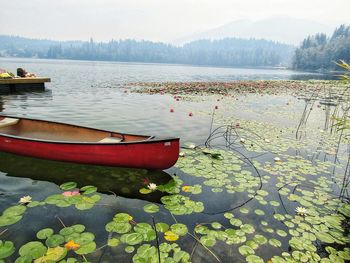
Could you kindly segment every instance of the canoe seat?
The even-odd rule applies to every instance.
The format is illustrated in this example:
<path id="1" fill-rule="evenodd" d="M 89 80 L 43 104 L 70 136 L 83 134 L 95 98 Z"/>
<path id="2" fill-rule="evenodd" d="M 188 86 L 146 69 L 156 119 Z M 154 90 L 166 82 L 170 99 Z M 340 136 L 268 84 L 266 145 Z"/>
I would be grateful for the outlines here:
<path id="1" fill-rule="evenodd" d="M 117 137 L 107 137 L 99 141 L 99 143 L 118 143 L 122 141 L 122 139 Z"/>
<path id="2" fill-rule="evenodd" d="M 1 120 L 0 123 L 0 128 L 16 124 L 18 123 L 19 119 L 11 118 L 5 118 Z"/>

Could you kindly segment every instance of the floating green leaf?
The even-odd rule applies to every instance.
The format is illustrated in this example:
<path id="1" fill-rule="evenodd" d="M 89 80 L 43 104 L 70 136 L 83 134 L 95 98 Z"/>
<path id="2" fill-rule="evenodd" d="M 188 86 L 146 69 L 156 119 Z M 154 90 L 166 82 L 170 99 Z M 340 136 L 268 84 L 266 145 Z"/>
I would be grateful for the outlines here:
<path id="1" fill-rule="evenodd" d="M 3 259 L 4 259 L 10 256 L 14 253 L 15 249 L 13 242 L 9 241 L 4 241 L 0 240 L 0 260 Z"/>
<path id="2" fill-rule="evenodd" d="M 120 241 L 120 240 L 116 238 L 112 238 L 110 239 L 109 239 L 107 243 L 109 245 L 107 246 L 114 247 L 115 247 L 119 245 Z"/>
<path id="3" fill-rule="evenodd" d="M 61 235 L 55 234 L 50 236 L 49 236 L 46 241 L 47 242 L 45 242 L 47 246 L 53 248 L 58 246 L 62 244 L 63 242 L 64 244 L 65 238 Z"/>
<path id="4" fill-rule="evenodd" d="M 146 205 L 145 205 L 143 209 L 144 209 L 145 212 L 150 213 L 157 213 L 159 210 L 159 206 L 158 206 L 154 204 L 148 204 Z"/>
<path id="5" fill-rule="evenodd" d="M 133 233 L 129 234 L 125 234 L 120 237 L 121 242 L 125 243 L 129 245 L 135 245 L 141 243 L 143 240 L 143 235 L 139 233 Z"/>
<path id="6" fill-rule="evenodd" d="M 65 191 L 68 190 L 69 190 L 73 189 L 77 187 L 77 183 L 73 182 L 67 182 L 65 183 L 60 185 L 60 188 Z"/>
<path id="7" fill-rule="evenodd" d="M 36 241 L 32 241 L 32 242 L 27 243 L 20 248 L 19 251 L 19 255 L 23 257 L 27 256 L 33 258 L 31 259 L 36 259 L 45 255 L 47 251 L 47 247 L 46 247 L 40 242 Z"/>
<path id="8" fill-rule="evenodd" d="M 171 231 L 180 236 L 183 236 L 187 234 L 188 233 L 188 229 L 186 225 L 179 223 L 171 225 L 170 230 L 171 228 Z"/>
<path id="9" fill-rule="evenodd" d="M 246 245 L 242 245 L 244 246 L 240 246 L 239 249 L 239 253 L 243 255 L 243 256 L 247 256 L 250 255 L 255 254 L 254 250 L 250 247 Z"/>
<path id="10" fill-rule="evenodd" d="M 36 235 L 38 239 L 46 239 L 51 236 L 52 236 L 54 232 L 53 229 L 49 228 L 46 228 L 41 230 L 36 234 L 38 235 Z"/>

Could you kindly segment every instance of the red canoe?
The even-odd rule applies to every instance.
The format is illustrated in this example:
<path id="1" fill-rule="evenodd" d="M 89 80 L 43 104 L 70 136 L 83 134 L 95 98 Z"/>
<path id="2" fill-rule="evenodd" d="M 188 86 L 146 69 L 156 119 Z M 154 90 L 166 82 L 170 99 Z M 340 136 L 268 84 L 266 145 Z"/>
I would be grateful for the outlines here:
<path id="1" fill-rule="evenodd" d="M 150 169 L 166 169 L 174 165 L 178 159 L 179 151 L 179 138 L 159 138 L 152 136 L 148 136 L 125 134 L 67 124 L 40 120 L 7 116 L 0 116 L 0 151 L 51 160 L 100 165 Z"/>

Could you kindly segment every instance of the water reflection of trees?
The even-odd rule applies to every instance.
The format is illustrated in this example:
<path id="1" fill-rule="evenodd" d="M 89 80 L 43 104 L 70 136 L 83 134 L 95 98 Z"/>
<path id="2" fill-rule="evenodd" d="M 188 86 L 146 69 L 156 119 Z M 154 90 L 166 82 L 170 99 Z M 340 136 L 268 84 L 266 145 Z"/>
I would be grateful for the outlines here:
<path id="1" fill-rule="evenodd" d="M 147 187 L 147 183 L 151 182 L 159 185 L 168 183 L 172 178 L 169 174 L 163 171 L 155 170 L 153 171 L 141 169 L 132 169 L 115 167 L 111 167 L 88 165 L 51 161 L 21 156 L 0 152 L 0 171 L 4 172 L 10 177 L 23 177 L 30 178 L 34 180 L 48 181 L 59 185 L 66 182 L 73 181 L 77 183 L 79 187 L 89 185 L 93 185 L 97 187 L 99 192 L 130 198 L 135 198 L 160 203 L 160 199 L 164 194 L 158 191 L 145 195 L 138 192 L 142 188 Z"/>

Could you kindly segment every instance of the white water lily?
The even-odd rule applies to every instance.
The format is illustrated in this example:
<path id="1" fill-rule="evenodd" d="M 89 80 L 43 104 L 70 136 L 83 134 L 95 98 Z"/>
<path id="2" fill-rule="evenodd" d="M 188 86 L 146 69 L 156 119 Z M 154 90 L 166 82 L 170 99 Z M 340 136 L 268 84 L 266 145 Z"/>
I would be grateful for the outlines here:
<path id="1" fill-rule="evenodd" d="M 241 143 L 245 143 L 245 139 L 243 138 L 241 138 L 240 141 Z"/>
<path id="2" fill-rule="evenodd" d="M 32 197 L 30 196 L 25 196 L 21 198 L 20 197 L 19 203 L 24 204 L 26 204 L 32 202 Z"/>
<path id="3" fill-rule="evenodd" d="M 195 149 L 196 145 L 192 143 L 188 145 L 188 148 L 193 149 Z"/>
<path id="4" fill-rule="evenodd" d="M 180 152 L 179 155 L 180 157 L 184 157 L 185 155 L 185 153 L 184 152 Z"/>
<path id="5" fill-rule="evenodd" d="M 282 160 L 278 157 L 275 157 L 274 160 L 276 162 L 280 162 Z"/>
<path id="6" fill-rule="evenodd" d="M 157 189 L 157 185 L 154 183 L 149 183 L 148 186 L 149 189 L 153 191 L 155 191 Z"/>
<path id="7" fill-rule="evenodd" d="M 266 144 L 267 143 L 270 143 L 270 140 L 269 139 L 265 139 Z"/>
<path id="8" fill-rule="evenodd" d="M 297 207 L 295 210 L 298 215 L 302 215 L 302 216 L 306 214 L 307 213 L 307 209 L 303 207 Z"/>

